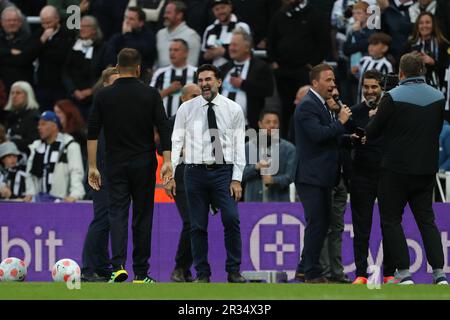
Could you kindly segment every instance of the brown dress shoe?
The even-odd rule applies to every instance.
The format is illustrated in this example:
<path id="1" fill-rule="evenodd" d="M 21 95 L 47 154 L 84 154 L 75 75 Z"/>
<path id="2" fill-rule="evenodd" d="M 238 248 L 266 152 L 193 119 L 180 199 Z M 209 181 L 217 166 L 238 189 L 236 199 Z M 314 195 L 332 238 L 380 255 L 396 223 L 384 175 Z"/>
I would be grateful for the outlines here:
<path id="1" fill-rule="evenodd" d="M 296 281 L 305 282 L 305 277 L 304 273 L 302 273 L 296 272 L 294 278 Z"/>
<path id="2" fill-rule="evenodd" d="M 311 279 L 307 279 L 306 278 L 305 283 L 310 284 L 328 284 L 329 282 L 327 278 L 323 277 L 316 277 L 318 278 Z"/>

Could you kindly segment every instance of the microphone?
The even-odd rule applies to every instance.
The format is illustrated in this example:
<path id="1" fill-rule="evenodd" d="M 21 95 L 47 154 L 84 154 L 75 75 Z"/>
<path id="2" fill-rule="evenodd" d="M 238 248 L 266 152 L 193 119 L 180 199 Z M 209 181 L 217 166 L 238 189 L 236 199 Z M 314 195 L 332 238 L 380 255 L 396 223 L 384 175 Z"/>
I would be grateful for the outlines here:
<path id="1" fill-rule="evenodd" d="M 339 95 L 335 94 L 336 95 L 332 95 L 333 100 L 334 100 L 339 107 L 339 109 L 338 113 L 340 112 L 343 107 L 344 109 L 344 105 L 343 103 L 340 99 Z M 350 116 L 348 120 L 348 124 L 352 127 L 356 127 L 356 125 L 354 123 L 352 116 Z"/>

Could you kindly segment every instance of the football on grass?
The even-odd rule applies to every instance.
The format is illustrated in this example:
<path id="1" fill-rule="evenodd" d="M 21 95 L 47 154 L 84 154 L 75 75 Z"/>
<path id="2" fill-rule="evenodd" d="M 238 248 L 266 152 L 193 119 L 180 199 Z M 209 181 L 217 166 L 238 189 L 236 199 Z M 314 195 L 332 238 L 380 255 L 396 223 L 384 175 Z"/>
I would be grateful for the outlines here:
<path id="1" fill-rule="evenodd" d="M 52 269 L 52 277 L 55 282 L 79 281 L 81 273 L 79 265 L 75 261 L 71 259 L 62 259 L 56 262 Z"/>
<path id="2" fill-rule="evenodd" d="M 10 257 L 3 260 L 0 264 L 0 281 L 24 281 L 27 274 L 27 269 L 24 261 L 14 257 Z"/>

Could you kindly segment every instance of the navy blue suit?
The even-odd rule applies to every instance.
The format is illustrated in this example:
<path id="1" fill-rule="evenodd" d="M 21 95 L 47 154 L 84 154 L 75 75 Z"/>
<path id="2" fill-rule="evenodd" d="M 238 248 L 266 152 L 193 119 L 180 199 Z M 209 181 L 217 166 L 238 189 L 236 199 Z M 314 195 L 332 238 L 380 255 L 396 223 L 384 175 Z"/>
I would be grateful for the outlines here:
<path id="1" fill-rule="evenodd" d="M 297 156 L 296 187 L 305 212 L 306 224 L 303 253 L 305 277 L 308 280 L 320 277 L 323 273 L 319 263 L 320 254 L 329 225 L 331 210 L 331 196 L 332 188 L 339 182 L 340 166 L 338 143 L 339 138 L 346 130 L 340 122 L 333 120 L 325 104 L 310 90 L 296 109 L 294 115 L 295 137 Z"/>

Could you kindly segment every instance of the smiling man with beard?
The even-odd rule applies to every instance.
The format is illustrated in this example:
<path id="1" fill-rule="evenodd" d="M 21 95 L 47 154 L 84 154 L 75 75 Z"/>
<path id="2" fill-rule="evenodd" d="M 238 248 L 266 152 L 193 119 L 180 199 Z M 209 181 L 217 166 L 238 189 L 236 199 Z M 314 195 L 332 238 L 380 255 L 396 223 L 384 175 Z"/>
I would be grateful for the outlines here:
<path id="1" fill-rule="evenodd" d="M 218 93 L 222 82 L 219 71 L 215 66 L 206 64 L 199 67 L 197 71 L 201 95 L 182 104 L 177 112 L 172 139 L 172 161 L 174 172 L 181 159 L 181 150 L 184 149 L 184 161 L 185 165 L 184 186 L 188 201 L 188 205 L 191 224 L 191 241 L 194 264 L 197 274 L 196 282 L 205 283 L 210 282 L 211 270 L 207 259 L 208 251 L 208 236 L 207 232 L 209 208 L 212 204 L 221 211 L 222 222 L 224 226 L 225 244 L 227 253 L 226 268 L 229 282 L 236 283 L 247 282 L 240 273 L 241 255 L 241 244 L 240 223 L 237 202 L 242 196 L 241 180 L 246 163 L 245 154 L 245 120 L 241 106 Z M 167 191 L 176 196 L 176 189 L 175 180 L 171 179 L 165 185 Z"/>

